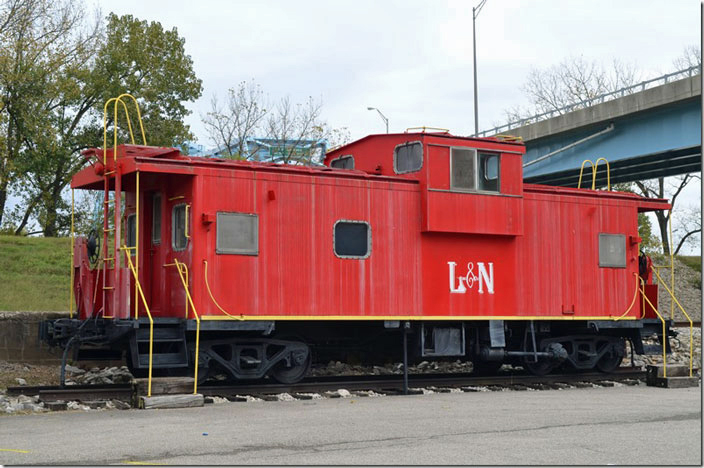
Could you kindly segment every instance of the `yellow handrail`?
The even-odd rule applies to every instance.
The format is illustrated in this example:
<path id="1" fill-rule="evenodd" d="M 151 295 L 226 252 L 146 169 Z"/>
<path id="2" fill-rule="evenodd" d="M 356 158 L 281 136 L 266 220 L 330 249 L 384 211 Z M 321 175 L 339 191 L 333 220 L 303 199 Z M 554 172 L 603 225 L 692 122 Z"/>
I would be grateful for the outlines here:
<path id="1" fill-rule="evenodd" d="M 590 164 L 592 168 L 592 172 L 593 172 L 594 164 L 591 160 L 585 159 L 582 163 L 580 170 L 580 173 L 578 183 L 578 189 L 581 188 L 581 182 L 582 180 L 584 167 L 586 163 L 590 163 Z"/>
<path id="2" fill-rule="evenodd" d="M 591 189 L 594 190 L 596 189 L 596 179 L 598 168 L 599 161 L 604 161 L 606 165 L 607 171 L 607 188 L 609 192 L 611 190 L 610 183 L 610 166 L 608 162 L 605 157 L 600 157 L 594 162 L 588 159 L 583 161 L 580 169 L 580 173 L 578 181 L 578 189 L 581 188 L 581 183 L 583 176 L 583 172 L 585 164 L 588 163 L 591 165 L 592 171 L 592 184 Z"/>
<path id="3" fill-rule="evenodd" d="M 71 192 L 71 225 L 70 240 L 71 244 L 70 277 L 69 307 L 69 317 L 73 319 L 74 293 L 74 277 L 75 273 L 74 271 L 75 267 L 74 262 L 74 245 L 75 241 L 74 228 L 74 190 L 72 187 Z"/>
<path id="4" fill-rule="evenodd" d="M 140 189 L 140 172 L 136 170 L 136 197 L 135 220 L 135 258 L 137 281 L 139 276 L 139 234 L 140 230 L 139 219 L 139 211 Z M 135 288 L 135 319 L 138 319 L 138 304 L 137 291 Z"/>
<path id="5" fill-rule="evenodd" d="M 245 316 L 241 313 L 239 317 L 231 314 L 224 310 L 215 299 L 212 293 L 209 285 L 208 276 L 208 264 L 207 260 L 203 260 L 204 264 L 204 277 L 206 288 L 208 292 L 211 299 L 218 309 L 226 315 L 233 318 L 237 320 L 245 320 Z"/>
<path id="6" fill-rule="evenodd" d="M 197 394 L 198 374 L 199 341 L 200 323 L 200 319 L 190 294 L 187 282 L 183 273 L 188 271 L 187 266 L 175 259 L 173 264 L 167 264 L 164 266 L 176 266 L 177 271 L 181 280 L 186 295 L 187 301 L 190 305 L 197 323 L 196 336 L 196 342 L 194 364 L 194 394 Z"/>
<path id="7" fill-rule="evenodd" d="M 627 315 L 633 307 L 636 301 L 637 296 L 639 288 L 639 278 L 638 274 L 634 272 L 633 275 L 635 276 L 636 280 L 636 286 L 634 291 L 634 295 L 631 303 L 626 311 L 620 316 L 614 319 L 614 321 L 617 321 L 621 319 Z"/>
<path id="8" fill-rule="evenodd" d="M 131 98 L 135 105 L 143 141 L 143 145 L 147 145 L 141 114 L 138 103 L 135 97 L 128 93 L 124 93 L 117 97 L 109 99 L 104 106 L 104 117 L 103 121 L 104 133 L 103 158 L 103 165 L 105 166 L 106 162 L 107 140 L 107 116 L 108 108 L 111 103 L 114 103 L 114 145 L 113 160 L 117 160 L 117 137 L 118 103 L 122 104 L 128 126 L 131 142 L 134 146 L 135 142 L 131 122 L 126 103 L 121 99 L 124 97 Z"/>
<path id="9" fill-rule="evenodd" d="M 607 171 L 607 188 L 609 192 L 611 190 L 610 185 L 610 166 L 608 162 L 605 157 L 601 157 L 596 160 L 596 161 L 593 167 L 593 176 L 592 189 L 595 189 L 595 184 L 598 167 L 599 161 L 604 161 L 606 165 Z"/>
<path id="10" fill-rule="evenodd" d="M 128 265 L 135 279 L 135 289 L 138 291 L 141 298 L 150 322 L 149 352 L 148 384 L 148 392 L 147 396 L 151 396 L 152 371 L 153 357 L 153 328 L 154 322 L 138 278 L 137 273 L 132 262 L 129 248 L 122 246 L 121 250 L 125 251 Z"/>
<path id="11" fill-rule="evenodd" d="M 676 303 L 679 308 L 685 316 L 689 322 L 690 326 L 690 351 L 689 370 L 689 374 L 691 378 L 693 375 L 693 322 L 692 320 L 675 296 L 672 290 L 671 291 L 654 268 L 653 271 L 663 286 L 670 295 L 672 300 L 671 302 Z"/>
<path id="12" fill-rule="evenodd" d="M 663 364 L 664 370 L 663 375 L 666 379 L 667 375 L 666 346 L 667 341 L 666 330 L 666 323 L 664 319 L 657 309 L 647 297 L 645 293 L 644 287 L 645 283 L 641 277 L 640 279 L 641 285 L 640 289 L 643 297 L 655 312 L 661 321 L 662 323 L 662 335 L 663 357 Z"/>

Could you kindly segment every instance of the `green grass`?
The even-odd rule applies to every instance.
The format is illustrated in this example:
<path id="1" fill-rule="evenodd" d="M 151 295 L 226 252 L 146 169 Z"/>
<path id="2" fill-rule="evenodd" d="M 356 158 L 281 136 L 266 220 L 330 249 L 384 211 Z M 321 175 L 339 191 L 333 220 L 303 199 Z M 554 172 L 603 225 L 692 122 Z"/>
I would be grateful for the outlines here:
<path id="1" fill-rule="evenodd" d="M 59 311 L 68 310 L 68 302 L 70 275 L 70 238 L 32 238 L 0 235 L 0 311 Z"/>
<path id="2" fill-rule="evenodd" d="M 676 257 L 686 265 L 698 272 L 701 273 L 702 269 L 702 260 L 700 256 L 678 256 Z"/>

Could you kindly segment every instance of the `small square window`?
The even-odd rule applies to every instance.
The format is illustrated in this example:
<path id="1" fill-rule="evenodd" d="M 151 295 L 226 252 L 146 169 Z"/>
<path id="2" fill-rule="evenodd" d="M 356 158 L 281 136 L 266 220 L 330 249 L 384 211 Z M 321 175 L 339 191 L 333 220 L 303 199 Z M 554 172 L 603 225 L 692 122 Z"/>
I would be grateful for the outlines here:
<path id="1" fill-rule="evenodd" d="M 599 267 L 622 268 L 626 268 L 626 242 L 625 235 L 617 234 L 609 234 L 599 233 Z"/>
<path id="2" fill-rule="evenodd" d="M 420 170 L 423 164 L 423 159 L 422 142 L 408 142 L 403 144 L 396 146 L 394 150 L 394 171 L 398 174 L 413 172 Z"/>
<path id="3" fill-rule="evenodd" d="M 337 221 L 334 226 L 334 252 L 336 256 L 343 258 L 357 258 L 361 259 L 366 258 L 370 255 L 371 245 L 371 232 L 369 224 L 363 221 Z"/>
<path id="4" fill-rule="evenodd" d="M 354 169 L 354 159 L 352 155 L 346 155 L 335 159 L 330 162 L 330 167 L 334 168 L 345 169 Z"/>
<path id="5" fill-rule="evenodd" d="M 216 253 L 223 254 L 258 255 L 258 216 L 254 214 L 223 212 L 217 212 L 217 218 Z"/>
<path id="6" fill-rule="evenodd" d="M 451 148 L 451 189 L 456 190 L 476 190 L 476 185 L 475 177 L 476 173 L 476 151 L 472 149 L 456 148 Z"/>
<path id="7" fill-rule="evenodd" d="M 181 204 L 173 207 L 172 212 L 172 247 L 174 251 L 180 251 L 185 249 L 188 241 L 186 234 L 186 204 Z"/>
<path id="8" fill-rule="evenodd" d="M 499 186 L 500 160 L 498 154 L 479 153 L 478 157 L 479 161 L 478 182 L 478 190 L 499 192 Z"/>

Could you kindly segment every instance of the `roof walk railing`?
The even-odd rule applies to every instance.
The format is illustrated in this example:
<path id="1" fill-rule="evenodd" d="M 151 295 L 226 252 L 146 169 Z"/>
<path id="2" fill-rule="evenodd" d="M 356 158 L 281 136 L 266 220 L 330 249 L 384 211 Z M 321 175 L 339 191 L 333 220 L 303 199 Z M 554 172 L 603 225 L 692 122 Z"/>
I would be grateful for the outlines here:
<path id="1" fill-rule="evenodd" d="M 701 65 L 680 70 L 651 79 L 607 93 L 569 105 L 525 118 L 513 121 L 506 124 L 482 131 L 472 136 L 477 137 L 481 137 L 490 136 L 528 125 L 576 110 L 588 107 L 608 101 L 619 98 L 654 87 L 669 83 L 671 81 L 693 76 L 701 73 Z"/>

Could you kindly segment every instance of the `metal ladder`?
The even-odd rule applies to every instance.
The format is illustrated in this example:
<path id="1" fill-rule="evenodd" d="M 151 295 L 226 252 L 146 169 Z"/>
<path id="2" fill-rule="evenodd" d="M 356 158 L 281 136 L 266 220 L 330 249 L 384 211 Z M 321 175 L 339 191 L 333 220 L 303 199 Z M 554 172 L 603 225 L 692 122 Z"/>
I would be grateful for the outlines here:
<path id="1" fill-rule="evenodd" d="M 125 93 L 110 99 L 105 103 L 103 124 L 104 132 L 103 159 L 103 183 L 104 187 L 103 210 L 102 294 L 103 318 L 115 318 L 121 311 L 121 296 L 119 292 L 123 280 L 120 266 L 121 234 L 121 227 L 122 177 L 118 165 L 117 135 L 118 129 L 118 104 L 122 104 L 126 121 L 127 121 L 131 143 L 135 144 L 133 131 L 128 109 L 123 98 L 130 98 L 134 103 L 142 135 L 143 144 L 147 145 L 139 107 L 136 98 L 129 94 Z M 112 103 L 114 110 L 113 124 L 114 128 L 112 158 L 108 158 L 107 137 L 107 123 L 108 109 Z M 110 197 L 110 189 L 111 181 L 113 181 L 113 198 Z M 112 224 L 110 214 L 111 204 L 113 209 Z M 139 226 L 135 226 L 136 232 L 139 232 Z M 135 299 L 135 308 L 138 303 Z M 129 247 L 133 249 L 136 251 L 136 247 Z"/>

